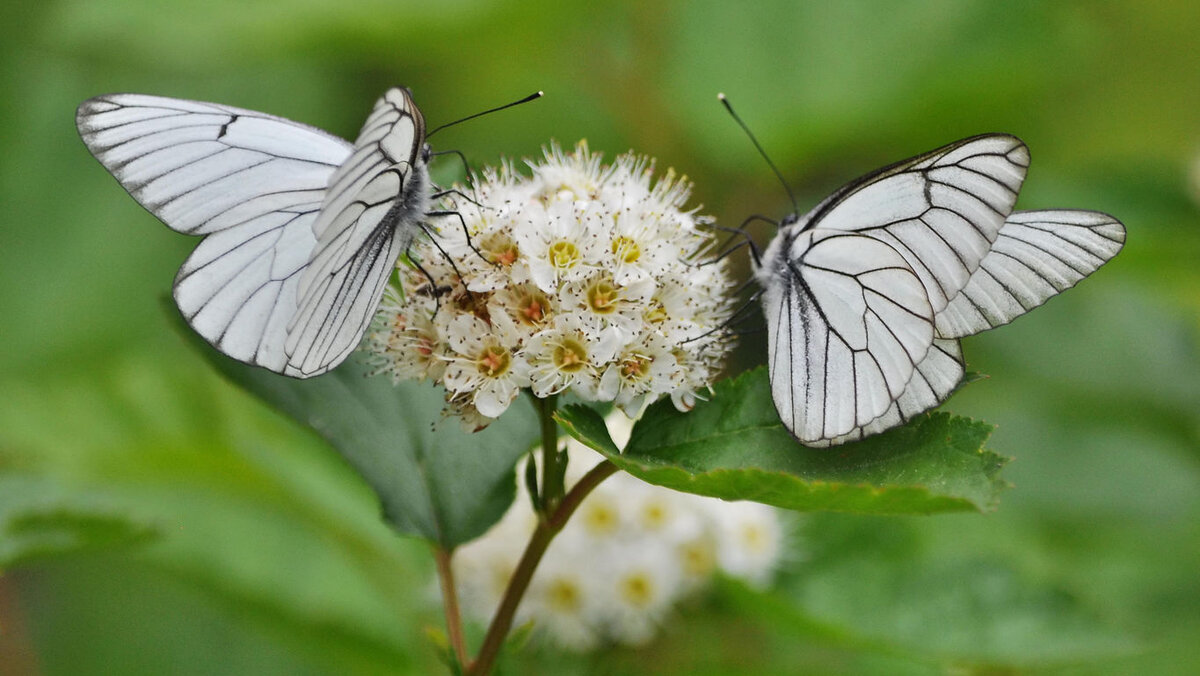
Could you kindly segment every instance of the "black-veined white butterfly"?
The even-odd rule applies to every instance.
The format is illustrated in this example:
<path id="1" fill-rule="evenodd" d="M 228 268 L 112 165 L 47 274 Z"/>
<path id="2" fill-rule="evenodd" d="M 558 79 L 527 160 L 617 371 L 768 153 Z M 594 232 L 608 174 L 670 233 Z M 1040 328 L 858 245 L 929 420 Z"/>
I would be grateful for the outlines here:
<path id="1" fill-rule="evenodd" d="M 1117 254 L 1125 240 L 1124 225 L 1104 213 L 1074 210 L 1012 211 L 1029 163 L 1028 148 L 1014 136 L 995 134 L 969 138 L 870 173 L 844 186 L 804 215 L 790 214 L 756 265 L 755 274 L 763 289 L 763 305 L 768 331 L 768 366 L 774 403 L 785 427 L 806 446 L 828 446 L 882 432 L 942 403 L 956 387 L 965 372 L 958 338 L 1005 324 L 1079 281 Z"/>
<path id="2" fill-rule="evenodd" d="M 205 237 L 177 273 L 173 297 L 188 323 L 217 349 L 235 359 L 301 379 L 326 372 L 344 360 L 357 345 L 369 323 L 397 259 L 421 230 L 431 199 L 427 165 L 430 154 L 423 117 L 405 88 L 392 88 L 378 100 L 354 144 L 312 127 L 263 113 L 217 104 L 137 94 L 111 94 L 90 99 L 78 106 L 76 125 L 88 149 L 137 201 L 175 231 Z"/>

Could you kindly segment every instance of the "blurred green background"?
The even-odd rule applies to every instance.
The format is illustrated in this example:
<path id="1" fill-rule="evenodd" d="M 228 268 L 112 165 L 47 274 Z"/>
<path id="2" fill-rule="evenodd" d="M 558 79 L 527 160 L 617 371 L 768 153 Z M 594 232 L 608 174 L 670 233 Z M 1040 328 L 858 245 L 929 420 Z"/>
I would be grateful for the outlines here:
<path id="1" fill-rule="evenodd" d="M 957 395 L 945 408 L 999 424 L 990 446 L 1017 459 L 1004 472 L 1014 485 L 995 514 L 891 519 L 817 515 L 800 522 L 775 591 L 761 594 L 727 581 L 680 612 L 651 647 L 575 658 L 534 646 L 506 662 L 507 673 L 1200 673 L 1200 212 L 1200 3 L 1145 2 L 507 2 L 58 0 L 7 5 L 2 28 L 0 302 L 0 674 L 368 674 L 438 672 L 424 628 L 440 626 L 425 544 L 392 536 L 364 484 L 321 442 L 216 377 L 173 331 L 160 303 L 194 240 L 170 232 L 136 205 L 87 153 L 73 128 L 74 106 L 100 92 L 131 91 L 222 102 L 305 121 L 351 139 L 376 96 L 393 83 L 411 86 L 431 126 L 544 88 L 545 100 L 438 134 L 436 147 L 461 149 L 478 165 L 535 153 L 552 138 L 569 145 L 581 137 L 609 156 L 633 148 L 692 176 L 703 210 L 734 226 L 750 213 L 783 215 L 788 203 L 768 170 L 714 98 L 727 92 L 808 205 L 859 173 L 972 134 L 1003 130 L 1023 137 L 1035 159 L 1018 207 L 1078 206 L 1111 212 L 1129 227 L 1126 251 L 1081 286 L 1008 327 L 965 341 L 970 368 L 993 376 Z M 739 352 L 742 365 L 760 359 L 759 335 Z M 453 177 L 451 159 L 434 175 Z"/>

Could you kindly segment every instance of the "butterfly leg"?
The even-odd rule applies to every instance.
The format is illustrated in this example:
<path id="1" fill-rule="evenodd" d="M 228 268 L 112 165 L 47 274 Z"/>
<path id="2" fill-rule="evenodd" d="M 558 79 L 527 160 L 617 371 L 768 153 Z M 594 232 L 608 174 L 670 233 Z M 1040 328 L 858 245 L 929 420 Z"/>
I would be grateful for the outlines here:
<path id="1" fill-rule="evenodd" d="M 435 237 L 422 225 L 421 227 L 429 237 L 430 240 L 446 260 L 454 271 L 463 287 L 473 306 L 476 300 L 475 296 L 467 286 L 464 278 L 454 261 L 439 243 Z M 433 212 L 426 215 L 445 215 L 438 212 Z M 445 212 L 448 213 L 458 215 L 461 220 L 461 215 L 456 212 Z"/>
<path id="2" fill-rule="evenodd" d="M 432 296 L 435 302 L 435 308 L 434 317 L 440 310 L 440 298 L 441 294 L 440 289 L 436 281 L 428 271 L 420 263 L 415 257 L 409 256 L 406 250 L 406 256 L 411 263 L 425 276 L 429 283 L 432 290 Z"/>
<path id="3" fill-rule="evenodd" d="M 465 179 L 468 186 L 474 193 L 474 183 L 472 170 L 464 154 L 458 150 L 442 150 L 444 151 L 431 152 L 429 156 L 433 157 L 445 155 L 454 155 L 460 160 L 465 172 Z"/>
<path id="4" fill-rule="evenodd" d="M 712 264 L 717 262 L 744 246 L 748 246 L 756 266 L 761 265 L 761 253 L 756 244 L 745 229 L 748 224 L 757 221 L 767 222 L 778 227 L 778 222 L 758 214 L 749 216 L 738 228 L 732 228 L 711 223 L 705 225 L 707 227 L 730 234 L 720 246 L 723 251 L 714 258 L 698 265 L 697 267 Z M 742 242 L 730 248 L 726 248 L 731 240 L 738 237 L 744 238 Z"/>
<path id="5" fill-rule="evenodd" d="M 462 214 L 457 211 L 449 210 L 441 210 L 426 212 L 426 217 L 444 217 L 453 216 L 458 218 L 462 227 L 468 247 L 482 260 L 487 263 L 499 268 L 499 264 L 490 260 L 476 247 L 471 239 L 468 229 Z"/>
<path id="6" fill-rule="evenodd" d="M 438 190 L 429 197 L 432 199 L 439 199 L 446 196 L 453 195 L 462 198 L 480 209 L 489 208 L 483 205 L 471 197 L 456 189 Z"/>
<path id="7" fill-rule="evenodd" d="M 764 290 L 760 289 L 752 294 L 738 309 L 733 312 L 727 320 L 718 326 L 696 336 L 681 341 L 681 344 L 692 342 L 708 336 L 718 331 L 728 330 L 730 326 L 742 321 L 747 313 L 762 294 Z"/>

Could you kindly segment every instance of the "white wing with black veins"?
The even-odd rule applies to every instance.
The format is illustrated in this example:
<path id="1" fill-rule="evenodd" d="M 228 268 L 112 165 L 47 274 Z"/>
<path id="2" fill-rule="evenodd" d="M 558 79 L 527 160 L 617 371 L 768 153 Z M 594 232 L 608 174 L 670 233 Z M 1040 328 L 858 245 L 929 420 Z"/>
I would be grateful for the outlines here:
<path id="1" fill-rule="evenodd" d="M 78 107 L 76 122 L 87 148 L 138 202 L 176 232 L 206 236 L 177 273 L 173 294 L 183 315 L 192 327 L 218 350 L 238 360 L 291 375 L 299 375 L 283 351 L 288 324 L 296 313 L 298 282 L 316 242 L 312 229 L 334 171 L 350 157 L 351 144 L 315 128 L 262 113 L 217 104 L 135 94 L 114 94 L 89 99 Z"/>
<path id="2" fill-rule="evenodd" d="M 334 173 L 313 230 L 317 243 L 300 283 L 298 311 L 289 326 L 286 350 L 294 366 L 305 375 L 317 375 L 343 360 L 356 347 L 369 324 L 398 256 L 407 248 L 420 229 L 429 201 L 429 186 L 424 159 L 424 121 L 406 89 L 392 88 L 377 102 L 354 145 L 352 156 Z"/>

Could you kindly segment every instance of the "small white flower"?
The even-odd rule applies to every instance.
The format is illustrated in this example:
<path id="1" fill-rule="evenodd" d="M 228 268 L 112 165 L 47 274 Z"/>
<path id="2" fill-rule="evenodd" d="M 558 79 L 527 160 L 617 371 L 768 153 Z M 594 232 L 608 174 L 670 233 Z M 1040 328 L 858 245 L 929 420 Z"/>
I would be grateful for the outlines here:
<path id="1" fill-rule="evenodd" d="M 603 366 L 613 359 L 620 336 L 615 330 L 588 331 L 578 317 L 560 316 L 553 327 L 534 335 L 529 341 L 525 350 L 530 366 L 529 375 L 533 392 L 540 398 L 557 394 L 569 388 L 573 388 L 586 399 L 596 399 Z"/>
<path id="2" fill-rule="evenodd" d="M 601 233 L 603 214 L 598 213 L 585 201 L 554 200 L 547 205 L 544 219 L 518 230 L 516 234 L 520 249 L 534 282 L 544 291 L 557 292 L 559 285 L 582 279 L 598 269 L 602 261 Z"/>
<path id="3" fill-rule="evenodd" d="M 447 329 L 447 341 L 454 354 L 449 360 L 443 380 L 448 391 L 457 394 L 473 392 L 471 402 L 481 415 L 495 419 L 506 410 L 520 388 L 529 385 L 529 368 L 516 351 L 517 338 L 515 329 L 503 315 L 493 318 L 491 326 L 473 314 L 454 316 Z"/>
<path id="4" fill-rule="evenodd" d="M 674 391 L 685 378 L 675 354 L 666 338 L 656 332 L 643 332 L 639 339 L 628 345 L 620 352 L 601 378 L 601 399 L 610 399 L 628 415 L 638 415 L 647 400 L 653 400 L 661 394 Z"/>
<path id="5" fill-rule="evenodd" d="M 643 316 L 645 307 L 654 292 L 654 281 L 647 279 L 621 286 L 609 273 L 600 273 L 567 285 L 561 290 L 565 306 L 574 311 L 589 331 L 597 333 L 610 327 L 616 328 L 627 340 L 638 332 L 645 324 Z"/>
<path id="6" fill-rule="evenodd" d="M 721 568 L 729 574 L 746 579 L 752 584 L 762 587 L 768 583 L 779 560 L 785 539 L 783 529 L 772 508 L 762 504 L 746 501 L 724 503 L 720 509 L 713 508 L 716 526 L 718 561 Z"/>
<path id="7" fill-rule="evenodd" d="M 440 333 L 430 318 L 432 310 L 422 311 L 423 300 L 415 298 L 401 299 L 396 289 L 387 287 L 373 323 L 373 328 L 368 334 L 367 344 L 377 373 L 388 373 L 394 381 L 413 379 L 440 379 L 445 369 L 445 363 L 441 356 L 445 349 Z"/>
<path id="8" fill-rule="evenodd" d="M 646 548 L 624 550 L 621 556 L 610 558 L 603 576 L 608 583 L 606 591 L 610 601 L 607 611 L 608 632 L 616 641 L 632 645 L 643 645 L 653 637 L 681 591 L 682 578 L 677 566 L 667 565 L 662 552 Z"/>

